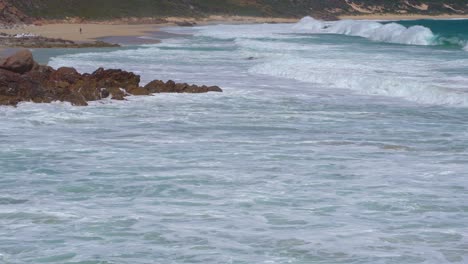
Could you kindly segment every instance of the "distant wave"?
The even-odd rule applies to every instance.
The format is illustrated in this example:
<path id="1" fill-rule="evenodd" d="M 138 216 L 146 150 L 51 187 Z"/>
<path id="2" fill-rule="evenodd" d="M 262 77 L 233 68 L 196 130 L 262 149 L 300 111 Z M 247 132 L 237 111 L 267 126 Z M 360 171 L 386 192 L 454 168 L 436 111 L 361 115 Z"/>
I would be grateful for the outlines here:
<path id="1" fill-rule="evenodd" d="M 179 28 L 173 28 L 168 32 L 181 33 L 185 33 L 189 32 L 197 36 L 228 40 L 245 39 L 273 38 L 277 39 L 282 38 L 291 38 L 287 34 L 294 33 L 327 34 L 336 34 L 361 37 L 378 42 L 410 45 L 431 46 L 440 46 L 449 47 L 467 50 L 468 37 L 463 35 L 451 34 L 436 34 L 428 27 L 420 25 L 405 26 L 399 23 L 356 20 L 341 20 L 333 22 L 318 20 L 308 16 L 303 18 L 297 23 L 292 26 L 289 24 L 266 24 L 244 25 L 219 25 L 207 27 Z"/>
<path id="2" fill-rule="evenodd" d="M 436 37 L 430 29 L 423 26 L 414 26 L 408 27 L 395 23 L 389 23 L 385 24 L 377 22 L 371 21 L 342 20 L 334 22 L 326 22 L 314 19 L 310 17 L 305 17 L 292 28 L 297 32 L 306 33 L 344 34 L 345 35 L 363 37 L 374 41 L 413 45 L 434 45 L 434 41 Z"/>
<path id="3" fill-rule="evenodd" d="M 467 51 L 468 51 L 468 43 L 466 43 L 465 47 L 464 45 L 464 50 Z"/>

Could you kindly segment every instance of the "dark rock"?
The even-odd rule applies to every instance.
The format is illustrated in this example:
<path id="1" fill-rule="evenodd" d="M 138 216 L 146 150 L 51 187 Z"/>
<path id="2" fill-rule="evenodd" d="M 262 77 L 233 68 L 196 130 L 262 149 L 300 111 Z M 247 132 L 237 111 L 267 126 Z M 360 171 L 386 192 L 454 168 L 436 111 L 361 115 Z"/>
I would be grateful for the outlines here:
<path id="1" fill-rule="evenodd" d="M 178 83 L 176 84 L 175 84 L 173 92 L 178 93 L 183 93 L 184 91 L 188 90 L 189 86 L 187 83 Z"/>
<path id="2" fill-rule="evenodd" d="M 16 105 L 20 101 L 36 101 L 40 102 L 44 101 L 45 97 L 45 92 L 38 81 L 31 78 L 27 76 L 23 76 L 17 73 L 16 73 L 2 69 L 0 69 L 0 104 L 11 105 Z"/>
<path id="3" fill-rule="evenodd" d="M 108 98 L 110 96 L 110 92 L 105 88 L 102 88 L 101 91 L 101 98 Z"/>
<path id="4" fill-rule="evenodd" d="M 174 81 L 170 80 L 165 83 L 159 80 L 155 80 L 145 85 L 147 86 L 143 87 L 151 93 L 197 93 L 218 92 L 222 92 L 222 89 L 217 86 L 204 86 L 190 85 L 186 83 L 175 83 Z"/>
<path id="5" fill-rule="evenodd" d="M 90 78 L 95 79 L 102 88 L 121 88 L 127 91 L 127 90 L 139 87 L 140 80 L 140 76 L 135 74 L 131 72 L 127 72 L 119 69 L 111 69 L 105 70 L 102 68 L 100 68 L 91 74 Z"/>
<path id="6" fill-rule="evenodd" d="M 25 73 L 31 70 L 35 65 L 35 64 L 32 53 L 28 50 L 24 49 L 17 52 L 11 56 L 3 60 L 0 64 L 0 68 L 15 72 L 16 73 L 21 73 L 19 74 Z"/>
<path id="7" fill-rule="evenodd" d="M 149 83 L 145 86 L 143 87 L 151 93 L 161 93 L 165 89 L 166 85 L 163 81 L 159 80 L 155 80 Z"/>
<path id="8" fill-rule="evenodd" d="M 49 103 L 53 101 L 60 101 L 69 102 L 74 105 L 81 106 L 86 106 L 88 102 L 110 97 L 116 100 L 124 100 L 127 95 L 148 95 L 154 93 L 192 93 L 221 92 L 222 90 L 216 86 L 204 86 L 190 85 L 186 83 L 176 83 L 170 80 L 165 83 L 159 80 L 152 81 L 144 87 L 139 86 L 140 80 L 140 76 L 133 73 L 117 69 L 110 69 L 106 70 L 101 67 L 91 74 L 80 74 L 74 68 L 68 67 L 62 67 L 56 70 L 51 67 L 37 64 L 29 55 L 30 53 L 22 51 L 4 60 L 5 67 L 0 67 L 0 105 L 10 105 L 14 106 L 23 101 L 29 101 L 39 103 Z"/>
<path id="9" fill-rule="evenodd" d="M 56 81 L 62 81 L 66 82 L 70 84 L 78 82 L 82 77 L 76 70 L 76 69 L 69 67 L 62 67 L 60 68 L 59 68 L 51 74 L 50 79 Z"/>
<path id="10" fill-rule="evenodd" d="M 151 93 L 148 90 L 142 87 L 133 87 L 127 91 L 129 93 L 136 96 L 148 95 Z"/>
<path id="11" fill-rule="evenodd" d="M 111 99 L 116 100 L 125 100 L 126 93 L 120 89 L 114 89 L 116 88 L 112 89 L 110 93 L 111 93 Z"/>
<path id="12" fill-rule="evenodd" d="M 208 87 L 208 92 L 223 92 L 223 90 L 218 86 L 212 86 Z"/>
<path id="13" fill-rule="evenodd" d="M 165 85 L 166 85 L 166 89 L 171 90 L 175 89 L 176 83 L 172 80 L 168 80 Z"/>

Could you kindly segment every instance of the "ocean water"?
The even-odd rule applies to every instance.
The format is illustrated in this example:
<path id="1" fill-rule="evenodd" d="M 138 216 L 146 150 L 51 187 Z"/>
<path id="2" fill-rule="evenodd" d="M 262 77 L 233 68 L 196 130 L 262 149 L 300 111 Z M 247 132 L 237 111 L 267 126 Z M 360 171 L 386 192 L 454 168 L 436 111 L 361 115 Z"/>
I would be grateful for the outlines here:
<path id="1" fill-rule="evenodd" d="M 180 35 L 165 39 L 159 44 L 132 46 L 116 50 L 36 51 L 36 55 L 54 67 L 72 66 L 83 72 L 90 72 L 99 67 L 120 68 L 141 74 L 143 83 L 160 79 L 221 86 L 226 92 L 196 95 L 160 94 L 149 97 L 131 97 L 126 101 L 99 101 L 85 107 L 74 107 L 64 103 L 42 104 L 23 103 L 18 108 L 0 107 L 0 263 L 17 264 L 29 263 L 120 264 L 225 263 L 240 264 L 263 263 L 308 263 L 411 264 L 468 263 L 468 54 L 466 44 L 467 20 L 431 21 L 370 22 L 355 21 L 323 22 L 305 18 L 297 24 L 217 25 L 189 28 L 167 28 L 163 30 Z"/>

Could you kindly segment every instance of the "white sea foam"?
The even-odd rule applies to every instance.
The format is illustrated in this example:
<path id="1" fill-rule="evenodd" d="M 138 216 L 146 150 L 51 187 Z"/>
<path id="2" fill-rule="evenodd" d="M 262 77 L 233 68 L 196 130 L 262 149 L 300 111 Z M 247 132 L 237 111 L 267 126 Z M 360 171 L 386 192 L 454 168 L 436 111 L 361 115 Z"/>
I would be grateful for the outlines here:
<path id="1" fill-rule="evenodd" d="M 228 39 L 247 38 L 286 38 L 291 36 L 282 36 L 282 34 L 291 33 L 291 28 L 290 24 L 265 24 L 243 25 L 229 25 L 219 24 L 221 25 L 204 26 L 187 28 L 173 27 L 165 28 L 164 30 L 172 33 L 183 34 L 192 34 L 196 36 L 210 37 L 212 38 L 228 40 Z"/>
<path id="2" fill-rule="evenodd" d="M 468 51 L 468 43 L 466 43 L 465 47 L 464 45 L 464 50 L 467 51 Z"/>
<path id="3" fill-rule="evenodd" d="M 74 66 L 82 72 L 92 72 L 99 66 L 129 70 L 140 74 L 143 83 L 156 78 L 160 79 L 221 86 L 226 92 L 197 95 L 169 94 L 129 97 L 128 101 L 96 102 L 85 108 L 62 103 L 46 104 L 23 103 L 18 108 L 0 107 L 2 122 L 0 143 L 0 254 L 0 263 L 87 262 L 106 260 L 140 263 L 231 263 L 234 258 L 239 263 L 297 263 L 325 259 L 330 263 L 354 263 L 369 264 L 389 262 L 439 264 L 455 260 L 462 264 L 468 261 L 464 250 L 440 251 L 447 248 L 466 249 L 468 186 L 466 152 L 468 146 L 466 110 L 449 107 L 427 107 L 395 98 L 364 96 L 358 93 L 385 95 L 423 102 L 463 104 L 466 97 L 462 90 L 468 79 L 468 53 L 459 50 L 383 44 L 322 35 L 270 34 L 278 25 L 259 26 L 228 27 L 229 31 L 221 32 L 222 26 L 207 26 L 204 30 L 208 35 L 211 27 L 220 36 L 235 36 L 230 39 L 200 37 L 182 38 L 140 48 L 63 55 L 59 50 L 37 50 L 39 54 L 57 54 L 50 66 Z M 1 201 L 2 196 L 26 202 L 20 204 Z M 179 257 L 174 259 L 175 246 Z M 265 31 L 254 34 L 260 27 Z"/>
<path id="4" fill-rule="evenodd" d="M 467 50 L 466 41 L 455 37 L 448 38 L 434 34 L 431 29 L 420 25 L 406 27 L 400 24 L 388 21 L 354 20 L 322 21 L 308 16 L 303 18 L 291 28 L 291 24 L 266 24 L 244 25 L 218 25 L 187 28 L 173 27 L 163 29 L 169 32 L 180 34 L 192 34 L 196 36 L 216 38 L 225 40 L 234 39 L 249 39 L 268 38 L 283 39 L 292 38 L 294 33 L 323 34 L 335 34 L 362 37 L 377 42 L 393 43 L 398 44 L 427 46 L 434 45 L 458 45 Z"/>
<path id="5" fill-rule="evenodd" d="M 427 81 L 422 81 L 420 76 L 412 76 L 408 74 L 405 76 L 403 72 L 411 70 L 403 67 L 400 72 L 395 64 L 390 70 L 384 72 L 376 71 L 378 67 L 374 65 L 353 64 L 346 60 L 325 59 L 313 61 L 309 59 L 289 58 L 284 57 L 280 60 L 275 60 L 254 66 L 250 70 L 251 73 L 281 77 L 311 83 L 310 87 L 318 86 L 339 89 L 346 89 L 355 91 L 361 94 L 374 95 L 403 98 L 407 100 L 425 104 L 464 106 L 468 106 L 468 94 L 465 90 L 436 84 L 429 76 Z"/>
<path id="6" fill-rule="evenodd" d="M 396 23 L 383 24 L 375 21 L 366 21 L 344 20 L 333 22 L 326 22 L 314 19 L 310 17 L 306 17 L 292 27 L 294 31 L 302 33 L 340 34 L 346 35 L 363 37 L 374 41 L 403 44 L 416 45 L 432 45 L 433 41 L 435 37 L 432 31 L 428 28 L 421 26 L 414 26 L 407 28 L 406 27 Z"/>

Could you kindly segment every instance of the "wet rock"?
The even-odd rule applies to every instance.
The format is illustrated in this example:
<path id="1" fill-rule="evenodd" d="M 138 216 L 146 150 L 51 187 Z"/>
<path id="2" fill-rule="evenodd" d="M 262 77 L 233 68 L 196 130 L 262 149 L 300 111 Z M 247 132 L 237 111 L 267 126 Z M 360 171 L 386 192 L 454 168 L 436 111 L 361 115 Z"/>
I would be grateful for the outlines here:
<path id="1" fill-rule="evenodd" d="M 76 70 L 76 69 L 69 67 L 62 67 L 60 68 L 59 68 L 51 74 L 50 79 L 56 81 L 62 81 L 66 82 L 70 84 L 78 82 L 82 77 Z"/>
<path id="2" fill-rule="evenodd" d="M 110 92 L 105 88 L 102 88 L 101 91 L 101 98 L 108 98 L 110 96 Z"/>
<path id="3" fill-rule="evenodd" d="M 155 80 L 149 83 L 145 86 L 143 87 L 151 93 L 160 93 L 165 89 L 166 85 L 163 81 L 159 80 Z"/>
<path id="4" fill-rule="evenodd" d="M 28 50 L 21 50 L 16 53 L 0 62 L 0 68 L 11 71 L 17 73 L 21 73 L 19 74 L 25 73 L 31 70 L 35 65 L 35 64 L 32 53 Z"/>
<path id="5" fill-rule="evenodd" d="M 148 95 L 151 93 L 148 90 L 142 87 L 133 87 L 130 89 L 126 91 L 131 94 L 137 96 Z"/>
<path id="6" fill-rule="evenodd" d="M 111 93 L 111 99 L 116 100 L 125 100 L 125 96 L 128 95 L 123 90 L 114 88 L 115 89 L 111 89 L 110 95 Z"/>
<path id="7" fill-rule="evenodd" d="M 10 105 L 14 106 L 23 101 L 29 101 L 37 103 L 49 103 L 55 101 L 60 101 L 69 102 L 74 105 L 81 106 L 86 106 L 88 102 L 110 97 L 115 100 L 124 100 L 126 96 L 133 95 L 141 96 L 156 93 L 193 93 L 222 92 L 221 88 L 214 86 L 204 86 L 190 85 L 186 83 L 176 83 L 172 80 L 165 82 L 156 80 L 149 83 L 144 87 L 139 86 L 140 80 L 140 76 L 133 73 L 117 69 L 106 69 L 100 68 L 90 74 L 81 74 L 71 67 L 62 67 L 56 70 L 51 67 L 37 64 L 32 58 L 29 51 L 21 51 L 4 60 L 4 67 L 0 67 L 0 105 Z"/>
<path id="8" fill-rule="evenodd" d="M 208 88 L 208 92 L 223 92 L 222 88 L 221 88 L 218 86 L 209 86 Z"/>
<path id="9" fill-rule="evenodd" d="M 2 69 L 0 69 L 0 104 L 9 105 L 15 105 L 21 101 L 36 101 L 40 102 L 44 101 L 45 97 L 45 92 L 42 88 L 40 82 L 29 77 L 20 75 L 20 74 Z"/>
<path id="10" fill-rule="evenodd" d="M 170 80 L 165 83 L 159 80 L 155 80 L 147 84 L 144 88 L 153 93 L 197 93 L 218 92 L 222 92 L 221 88 L 217 86 L 204 86 L 190 85 L 186 83 L 175 83 L 174 81 Z"/>
<path id="11" fill-rule="evenodd" d="M 123 88 L 124 90 L 128 90 L 139 87 L 140 80 L 140 76 L 135 74 L 131 72 L 127 72 L 119 69 L 110 69 L 106 70 L 102 68 L 99 68 L 88 77 L 95 79 L 102 88 Z"/>

